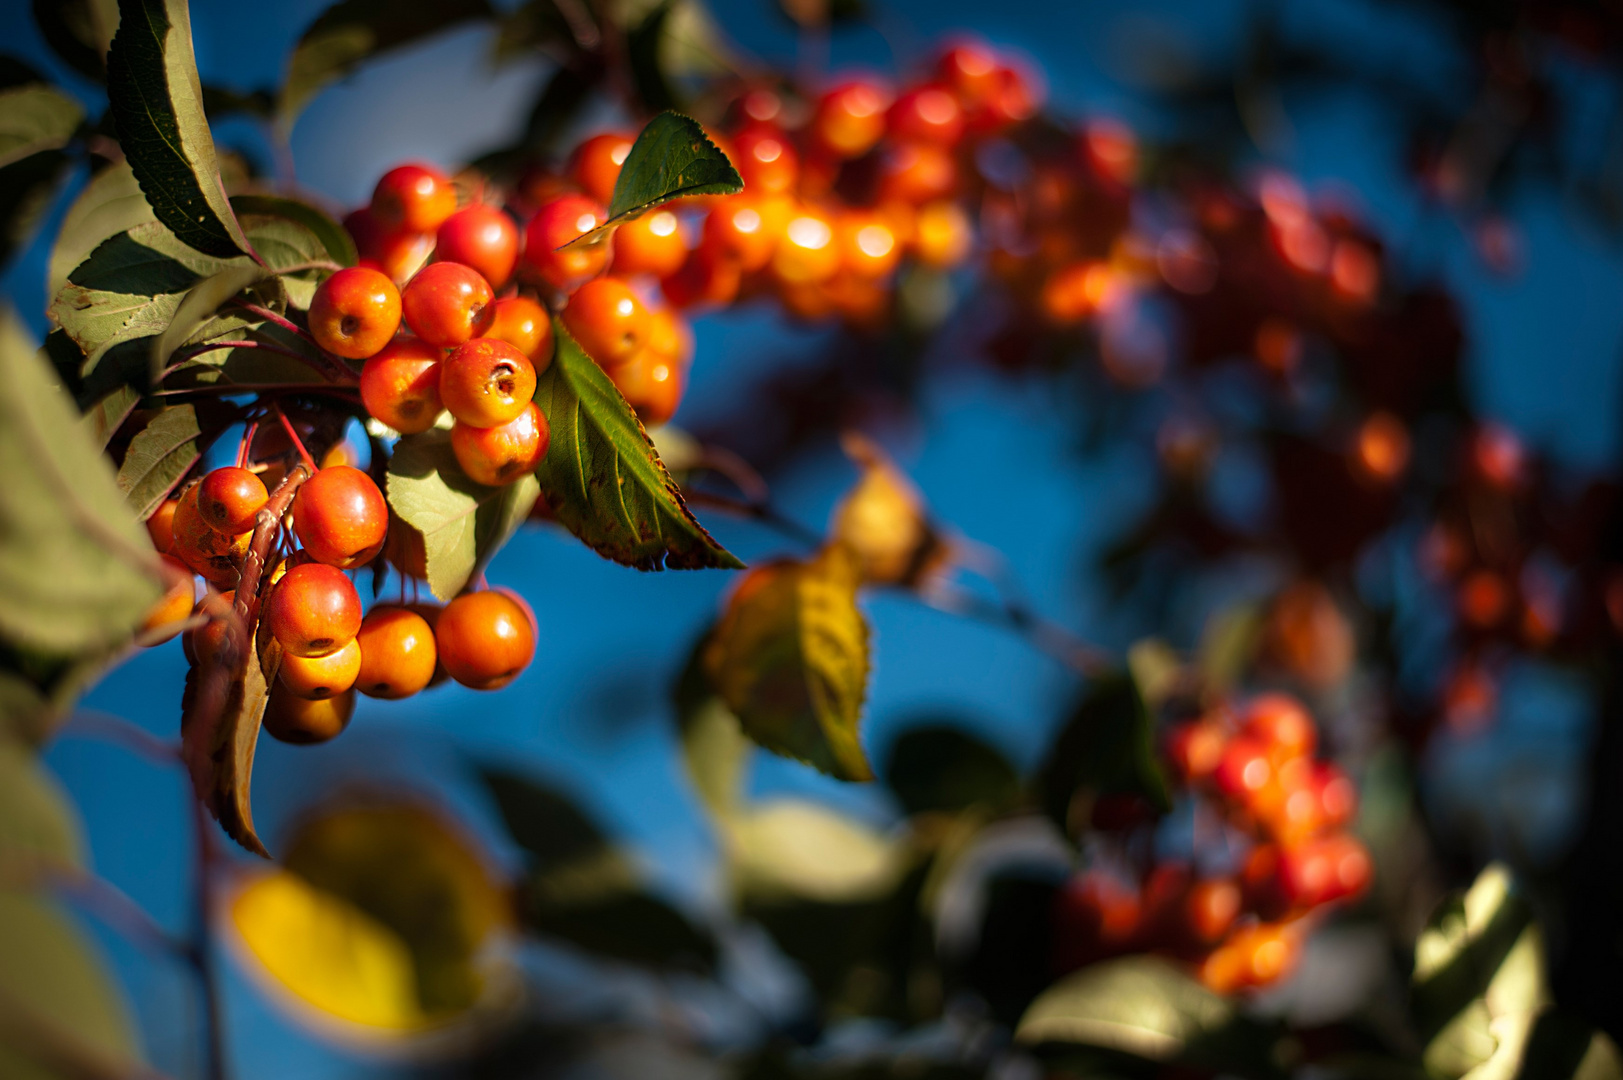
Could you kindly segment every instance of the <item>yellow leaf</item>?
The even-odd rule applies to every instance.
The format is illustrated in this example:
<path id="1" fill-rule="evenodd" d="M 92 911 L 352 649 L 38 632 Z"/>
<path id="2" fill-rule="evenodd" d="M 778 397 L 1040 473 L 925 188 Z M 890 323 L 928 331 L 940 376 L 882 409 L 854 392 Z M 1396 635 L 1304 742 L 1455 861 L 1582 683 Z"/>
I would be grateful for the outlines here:
<path id="1" fill-rule="evenodd" d="M 865 581 L 873 584 L 914 586 L 944 565 L 949 551 L 929 520 L 924 502 L 916 488 L 874 442 L 852 432 L 841 437 L 844 450 L 864 470 L 861 478 L 836 508 L 831 525 L 831 537 L 849 546 L 858 556 Z"/>

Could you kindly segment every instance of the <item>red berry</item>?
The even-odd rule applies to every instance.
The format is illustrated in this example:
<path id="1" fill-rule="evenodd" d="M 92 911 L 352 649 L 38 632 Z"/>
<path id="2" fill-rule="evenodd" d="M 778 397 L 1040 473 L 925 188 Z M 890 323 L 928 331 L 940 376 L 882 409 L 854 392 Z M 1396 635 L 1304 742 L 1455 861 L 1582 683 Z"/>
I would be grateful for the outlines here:
<path id="1" fill-rule="evenodd" d="M 364 359 L 377 353 L 392 339 L 399 327 L 402 311 L 402 297 L 392 281 L 379 271 L 359 266 L 338 270 L 317 287 L 308 314 L 309 329 L 323 349 L 347 359 Z"/>
<path id="2" fill-rule="evenodd" d="M 405 164 L 390 170 L 378 181 L 372 197 L 371 210 L 386 227 L 420 233 L 432 233 L 454 213 L 456 208 L 456 194 L 448 177 L 431 167 L 418 164 Z"/>
<path id="3" fill-rule="evenodd" d="M 613 244 L 614 252 L 612 270 L 616 275 L 629 276 L 644 274 L 664 277 L 678 271 L 687 257 L 687 248 L 677 216 L 669 210 L 657 210 L 617 226 Z"/>
<path id="4" fill-rule="evenodd" d="M 359 647 L 354 639 L 341 648 L 325 656 L 304 657 L 287 654 L 283 656 L 278 672 L 280 684 L 298 697 L 314 700 L 333 697 L 346 691 L 354 684 L 359 671 L 361 656 Z"/>
<path id="5" fill-rule="evenodd" d="M 439 658 L 452 678 L 473 689 L 492 690 L 507 685 L 528 665 L 534 654 L 535 630 L 532 616 L 509 594 L 496 589 L 460 595 L 441 610 L 434 630 Z"/>
<path id="6" fill-rule="evenodd" d="M 428 621 L 420 614 L 404 607 L 379 605 L 367 613 L 356 638 L 360 652 L 360 664 L 355 687 L 362 693 L 374 698 L 397 699 L 408 697 L 427 687 L 435 674 L 437 655 L 433 631 Z"/>
<path id="7" fill-rule="evenodd" d="M 293 502 L 294 529 L 303 548 L 317 561 L 342 570 L 367 564 L 381 550 L 388 529 L 388 508 L 385 499 L 369 475 L 351 466 L 334 466 L 320 470 L 300 488 Z"/>
<path id="8" fill-rule="evenodd" d="M 530 358 L 538 375 L 550 365 L 554 343 L 552 323 L 547 311 L 534 301 L 524 297 L 511 297 L 496 300 L 493 321 L 485 336 L 508 343 Z"/>
<path id="9" fill-rule="evenodd" d="M 401 306 L 405 322 L 418 337 L 429 344 L 442 347 L 454 347 L 483 334 L 492 322 L 494 294 L 488 282 L 474 269 L 455 262 L 437 262 L 425 267 L 412 278 L 401 294 Z"/>
<path id="10" fill-rule="evenodd" d="M 1179 724 L 1167 735 L 1166 754 L 1175 772 L 1186 782 L 1198 782 L 1212 775 L 1222 760 L 1228 737 L 1220 723 L 1204 718 Z"/>
<path id="11" fill-rule="evenodd" d="M 603 206 L 611 202 L 615 185 L 622 167 L 634 143 L 634 137 L 619 133 L 603 133 L 588 138 L 577 147 L 570 159 L 569 174 L 585 193 Z"/>
<path id="12" fill-rule="evenodd" d="M 561 316 L 565 326 L 585 352 L 604 368 L 611 368 L 630 359 L 646 339 L 649 328 L 649 314 L 635 292 L 621 280 L 605 277 L 586 282 L 571 297 Z"/>
<path id="13" fill-rule="evenodd" d="M 456 459 L 468 476 L 476 482 L 489 486 L 502 486 L 535 469 L 545 455 L 549 442 L 549 429 L 545 418 L 531 402 L 513 419 L 494 427 L 476 428 L 459 421 L 452 428 L 451 443 Z"/>
<path id="14" fill-rule="evenodd" d="M 324 656 L 340 650 L 355 638 L 362 620 L 360 599 L 352 583 L 341 571 L 323 563 L 309 563 L 291 568 L 273 588 L 263 609 L 267 627 L 288 654 L 301 657 Z"/>
<path id="15" fill-rule="evenodd" d="M 1269 746 L 1256 738 L 1243 736 L 1235 738 L 1229 742 L 1215 771 L 1214 777 L 1217 788 L 1226 796 L 1248 806 L 1265 790 L 1274 778 L 1274 767 Z"/>
<path id="16" fill-rule="evenodd" d="M 412 434 L 425 431 L 433 426 L 442 408 L 439 390 L 439 363 L 442 351 L 416 338 L 399 337 L 365 363 L 360 378 L 360 390 L 363 403 L 371 416 L 402 434 Z"/>
<path id="17" fill-rule="evenodd" d="M 885 114 L 889 95 L 877 84 L 858 80 L 833 88 L 820 99 L 811 124 L 811 134 L 819 149 L 837 158 L 857 158 L 868 152 L 885 134 Z"/>
<path id="18" fill-rule="evenodd" d="M 1266 745 L 1277 758 L 1309 756 L 1315 751 L 1317 740 L 1317 731 L 1312 719 L 1300 702 L 1286 694 L 1266 694 L 1252 700 L 1242 716 L 1243 729 L 1246 734 Z"/>
<path id="19" fill-rule="evenodd" d="M 745 184 L 745 190 L 762 195 L 774 195 L 787 193 L 793 189 L 799 177 L 800 169 L 798 156 L 785 135 L 773 128 L 762 126 L 742 131 L 733 141 L 736 156 L 731 158 Z"/>
<path id="20" fill-rule="evenodd" d="M 606 216 L 601 205 L 584 196 L 566 195 L 545 204 L 539 209 L 526 227 L 523 264 L 532 275 L 553 288 L 567 292 L 601 272 L 609 261 L 611 246 L 608 242 L 585 244 L 564 251 L 556 250 L 605 222 Z"/>
<path id="21" fill-rule="evenodd" d="M 259 477 L 245 468 L 230 466 L 213 470 L 204 477 L 198 488 L 198 512 L 205 522 L 216 531 L 228 536 L 234 536 L 253 529 L 258 512 L 269 498 L 264 484 Z"/>
<path id="22" fill-rule="evenodd" d="M 513 420 L 531 403 L 536 385 L 535 369 L 528 357 L 513 345 L 491 338 L 477 338 L 459 347 L 442 362 L 439 388 L 442 401 L 458 422 L 481 428 L 495 427 Z"/>
<path id="23" fill-rule="evenodd" d="M 948 90 L 938 85 L 927 84 L 908 91 L 899 96 L 888 111 L 889 134 L 901 141 L 917 141 L 949 146 L 957 142 L 963 133 L 964 119 L 959 100 Z"/>
<path id="24" fill-rule="evenodd" d="M 511 218 L 499 208 L 483 204 L 473 204 L 456 212 L 439 227 L 436 238 L 435 260 L 463 264 L 477 271 L 495 291 L 503 288 L 511 278 L 517 262 L 519 238 L 517 228 Z"/>

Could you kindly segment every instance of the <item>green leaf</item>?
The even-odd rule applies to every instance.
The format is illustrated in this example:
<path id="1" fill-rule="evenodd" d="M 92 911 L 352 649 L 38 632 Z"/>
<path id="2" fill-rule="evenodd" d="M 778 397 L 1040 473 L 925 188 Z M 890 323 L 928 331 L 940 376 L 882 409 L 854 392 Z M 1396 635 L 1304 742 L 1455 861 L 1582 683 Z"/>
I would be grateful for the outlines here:
<path id="1" fill-rule="evenodd" d="M 565 793 L 527 776 L 497 767 L 479 770 L 479 776 L 491 794 L 509 834 L 516 843 L 528 853 L 535 869 L 549 870 L 599 859 L 609 848 L 609 839 L 597 823 Z"/>
<path id="2" fill-rule="evenodd" d="M 733 194 L 743 190 L 743 181 L 729 159 L 710 140 L 697 120 L 668 110 L 654 117 L 637 137 L 618 175 L 606 222 L 573 241 L 565 247 L 600 243 L 607 231 L 674 198 L 708 194 Z"/>
<path id="3" fill-rule="evenodd" d="M 47 43 L 65 63 L 92 80 L 102 82 L 106 79 L 105 59 L 119 20 L 117 0 L 33 0 L 32 9 L 35 21 Z"/>
<path id="4" fill-rule="evenodd" d="M 782 561 L 758 567 L 738 585 L 705 650 L 705 671 L 752 740 L 775 753 L 801 760 L 841 780 L 864 781 L 874 778 L 858 733 L 869 670 L 869 631 L 856 602 L 860 573 L 855 556 L 843 545 L 831 545 L 809 562 Z"/>
<path id="5" fill-rule="evenodd" d="M 168 326 L 154 341 L 151 352 L 150 381 L 154 386 L 159 383 L 173 353 L 185 343 L 198 337 L 213 337 L 224 327 L 214 327 L 216 313 L 226 301 L 267 278 L 270 272 L 259 265 L 231 266 L 199 282 L 188 291 L 177 306 Z M 236 319 L 239 325 L 247 320 L 240 316 Z"/>
<path id="6" fill-rule="evenodd" d="M 979 805 L 997 811 L 1014 804 L 1020 793 L 1020 779 L 1013 765 L 995 748 L 955 726 L 931 724 L 909 728 L 901 734 L 891 748 L 884 778 L 909 815 L 926 812 L 957 812 Z"/>
<path id="7" fill-rule="evenodd" d="M 67 279 L 105 240 L 156 219 L 128 163 L 119 162 L 96 173 L 70 207 L 64 219 L 51 255 L 48 273 L 48 293 L 54 297 Z"/>
<path id="8" fill-rule="evenodd" d="M 539 494 L 539 484 L 529 475 L 503 487 L 489 487 L 475 483 L 462 471 L 451 448 L 447 432 L 436 430 L 400 439 L 390 458 L 387 481 L 387 498 L 394 513 L 420 533 L 424 543 L 427 581 L 435 596 L 444 601 L 456 596 L 526 519 Z"/>
<path id="9" fill-rule="evenodd" d="M 324 86 L 348 74 L 364 60 L 383 52 L 427 37 L 466 21 L 491 17 L 492 11 L 486 0 L 343 0 L 327 8 L 301 37 L 292 53 L 278 108 L 279 124 L 288 131 L 304 107 Z"/>
<path id="10" fill-rule="evenodd" d="M 84 112 L 78 101 L 46 84 L 33 84 L 0 91 L 0 166 L 9 165 L 41 151 L 59 149 L 67 144 L 84 118 Z"/>
<path id="11" fill-rule="evenodd" d="M 1244 1020 L 1231 1001 L 1207 989 L 1171 962 L 1157 957 L 1139 955 L 1091 965 L 1051 986 L 1030 1004 L 1016 1026 L 1015 1040 L 1028 1044 L 1068 1044 L 1100 1048 L 1155 1062 L 1212 1065 L 1231 1072 L 1253 1073 L 1257 1063 L 1269 1062 L 1269 1041 L 1264 1031 Z"/>
<path id="12" fill-rule="evenodd" d="M 201 252 L 221 259 L 252 251 L 227 200 L 214 145 L 202 104 L 202 92 L 193 54 L 189 12 L 185 0 L 119 0 L 120 24 L 108 57 L 109 100 L 122 149 L 155 215 L 184 243 Z"/>
<path id="13" fill-rule="evenodd" d="M 81 870 L 85 866 L 84 832 L 72 805 L 58 781 L 42 765 L 38 756 L 13 739 L 0 738 L 0 878 L 12 870 L 44 865 L 60 869 Z"/>
<path id="14" fill-rule="evenodd" d="M 0 261 L 7 259 L 15 252 L 28 244 L 45 215 L 55 201 L 71 162 L 69 155 L 61 150 L 47 150 L 26 157 L 0 169 Z"/>
<path id="15" fill-rule="evenodd" d="M 0 892 L 0 1075 L 17 1080 L 56 1080 L 60 1078 L 134 1076 L 143 1072 L 136 1033 L 118 985 L 84 935 L 57 905 L 39 897 L 12 892 Z"/>
<path id="16" fill-rule="evenodd" d="M 702 655 L 708 643 L 707 635 L 695 645 L 675 688 L 674 698 L 683 758 L 689 776 L 703 803 L 718 817 L 730 815 L 739 805 L 750 747 L 737 718 L 726 705 L 704 671 Z"/>
<path id="17" fill-rule="evenodd" d="M 760 900 L 802 899 L 830 903 L 846 903 L 875 899 L 891 889 L 903 868 L 903 849 L 870 827 L 821 805 L 803 799 L 781 798 L 747 809 L 722 824 L 733 888 L 741 895 Z"/>
<path id="18" fill-rule="evenodd" d="M 0 472 L 6 479 L 0 490 L 0 597 L 0 637 L 14 645 L 59 655 L 87 654 L 118 647 L 126 642 L 163 590 L 158 561 L 143 527 L 129 509 L 117 486 L 111 466 L 81 428 L 72 403 L 54 384 L 53 374 L 10 312 L 0 313 Z"/>
<path id="19" fill-rule="evenodd" d="M 142 395 L 132 387 L 123 385 L 107 393 L 90 404 L 81 420 L 81 425 L 94 444 L 104 450 L 114 435 L 139 403 Z"/>
<path id="20" fill-rule="evenodd" d="M 557 346 L 554 361 L 539 378 L 534 400 L 550 424 L 550 445 L 536 475 L 554 517 L 597 553 L 613 561 L 642 570 L 715 568 L 738 569 L 744 565 L 715 541 L 690 512 L 637 417 L 603 370 L 582 351 L 560 322 L 554 322 Z"/>
<path id="21" fill-rule="evenodd" d="M 190 403 L 168 407 L 157 413 L 131 441 L 117 476 L 117 482 L 136 515 L 143 520 L 153 512 L 201 455 L 202 442 L 196 407 Z"/>
<path id="22" fill-rule="evenodd" d="M 280 218 L 300 225 L 316 237 L 329 259 L 345 267 L 356 265 L 359 258 L 354 241 L 342 225 L 316 206 L 288 197 L 258 194 L 232 196 L 231 205 L 238 214 Z M 289 264 L 276 262 L 249 228 L 248 233 L 268 265 L 280 270 Z M 316 256 L 306 255 L 307 260 Z"/>
<path id="23" fill-rule="evenodd" d="M 1098 678 L 1054 740 L 1035 780 L 1043 812 L 1074 837 L 1086 827 L 1092 799 L 1100 795 L 1125 794 L 1141 796 L 1163 812 L 1171 807 L 1168 789 L 1156 755 L 1154 726 L 1134 679 L 1125 673 Z"/>

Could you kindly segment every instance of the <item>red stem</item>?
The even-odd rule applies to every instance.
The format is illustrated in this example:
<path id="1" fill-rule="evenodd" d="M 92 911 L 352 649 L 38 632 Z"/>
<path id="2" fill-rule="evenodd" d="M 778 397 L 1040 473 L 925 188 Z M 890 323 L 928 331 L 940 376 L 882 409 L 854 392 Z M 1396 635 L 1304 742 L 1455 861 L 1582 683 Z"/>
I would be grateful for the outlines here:
<path id="1" fill-rule="evenodd" d="M 293 426 L 278 403 L 273 406 L 277 416 L 296 448 L 305 466 L 312 475 L 319 470 Z"/>

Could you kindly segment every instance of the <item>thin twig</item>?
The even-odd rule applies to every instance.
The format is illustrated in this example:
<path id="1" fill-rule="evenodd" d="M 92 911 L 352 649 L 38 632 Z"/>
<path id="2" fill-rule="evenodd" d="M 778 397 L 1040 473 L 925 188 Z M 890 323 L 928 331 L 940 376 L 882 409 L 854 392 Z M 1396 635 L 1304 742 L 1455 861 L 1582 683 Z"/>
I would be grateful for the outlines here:
<path id="1" fill-rule="evenodd" d="M 282 275 L 317 269 L 335 272 L 345 268 L 341 265 L 331 260 L 322 260 L 318 259 L 292 265 L 278 269 L 277 274 Z"/>
<path id="2" fill-rule="evenodd" d="M 823 538 L 820 533 L 782 514 L 768 503 L 756 502 L 698 490 L 688 490 L 683 493 L 688 502 L 711 507 L 757 521 L 772 528 L 790 538 L 814 547 L 822 544 Z"/>
<path id="3" fill-rule="evenodd" d="M 192 946 L 190 951 L 202 990 L 206 1025 L 205 1029 L 207 1073 L 210 1080 L 227 1080 L 224 1023 L 213 953 L 212 881 L 214 857 L 212 829 L 201 801 L 193 800 L 193 817 L 195 840 L 194 865 L 196 911 Z"/>
<path id="4" fill-rule="evenodd" d="M 357 385 L 342 385 L 330 382 L 315 383 L 218 383 L 201 386 L 153 392 L 152 396 L 161 397 L 200 396 L 246 394 L 329 394 L 337 396 L 353 396 L 359 393 Z"/>
<path id="5" fill-rule="evenodd" d="M 63 736 L 87 738 L 119 744 L 154 761 L 170 764 L 177 762 L 182 754 L 178 742 L 163 739 L 116 715 L 81 708 L 74 712 L 62 730 Z"/>
<path id="6" fill-rule="evenodd" d="M 1097 677 L 1120 666 L 1108 651 L 1084 641 L 1066 629 L 1044 619 L 1018 600 L 1006 596 L 993 601 L 965 590 L 939 587 L 928 592 L 911 592 L 924 604 L 937 610 L 1012 630 L 1038 649 L 1087 677 Z"/>
<path id="7" fill-rule="evenodd" d="M 275 414 L 297 450 L 304 465 L 312 475 L 318 470 L 314 461 L 292 424 L 278 403 L 273 406 Z"/>
<path id="8" fill-rule="evenodd" d="M 189 941 L 172 933 L 160 924 L 127 894 L 103 878 L 91 873 L 53 869 L 45 872 L 46 883 L 75 902 L 126 938 L 154 952 L 168 953 L 192 961 L 193 946 Z"/>
<path id="9" fill-rule="evenodd" d="M 279 326 L 314 345 L 323 364 L 327 367 L 329 376 L 339 381 L 354 381 L 354 374 L 340 361 L 322 348 L 311 333 L 284 316 L 264 306 L 240 299 L 236 299 L 232 302 L 248 313 Z"/>

